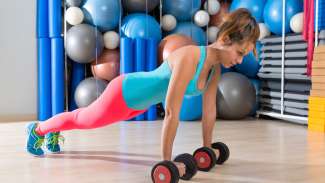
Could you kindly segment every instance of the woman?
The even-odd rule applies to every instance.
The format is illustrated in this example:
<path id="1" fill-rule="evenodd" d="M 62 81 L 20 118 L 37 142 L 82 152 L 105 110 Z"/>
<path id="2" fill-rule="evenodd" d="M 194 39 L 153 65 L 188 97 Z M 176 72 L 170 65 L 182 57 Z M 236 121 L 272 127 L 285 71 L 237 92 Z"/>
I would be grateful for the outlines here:
<path id="1" fill-rule="evenodd" d="M 203 94 L 203 112 L 202 116 L 203 142 L 204 146 L 211 147 L 213 129 L 216 117 L 216 98 L 217 86 L 220 75 L 220 64 L 227 68 L 241 63 L 244 56 L 254 49 L 255 54 L 255 43 L 259 36 L 259 27 L 256 21 L 246 9 L 240 9 L 228 15 L 225 19 L 217 36 L 217 40 L 212 44 L 206 47 L 202 46 L 186 46 L 176 50 L 168 57 L 166 61 L 155 70 L 150 72 L 137 72 L 119 76 L 110 82 L 106 89 L 99 98 L 88 107 L 78 109 L 74 111 L 62 113 L 55 116 L 42 123 L 32 123 L 28 125 L 27 151 L 33 155 L 40 156 L 44 154 L 41 148 L 44 140 L 44 135 L 51 134 L 47 142 L 47 149 L 53 152 L 59 152 L 60 150 L 58 143 L 58 132 L 61 131 L 75 129 L 88 129 L 101 127 L 116 122 L 132 118 L 146 111 L 147 108 L 164 100 L 166 101 L 166 107 L 161 139 L 162 155 L 162 160 L 171 160 L 173 144 L 179 122 L 179 116 L 182 100 L 185 95 L 196 95 Z M 184 166 L 178 163 L 178 167 L 181 175 L 185 172 Z"/>

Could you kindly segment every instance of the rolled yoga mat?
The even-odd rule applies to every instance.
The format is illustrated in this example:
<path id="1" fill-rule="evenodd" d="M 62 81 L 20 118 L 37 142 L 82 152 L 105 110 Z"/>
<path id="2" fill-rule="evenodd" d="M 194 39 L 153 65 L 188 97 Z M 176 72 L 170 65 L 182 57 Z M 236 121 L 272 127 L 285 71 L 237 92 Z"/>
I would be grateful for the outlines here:
<path id="1" fill-rule="evenodd" d="M 135 72 L 139 72 L 147 70 L 146 69 L 146 50 L 147 46 L 146 44 L 146 40 L 141 38 L 136 38 L 134 43 L 135 49 Z M 146 113 L 140 115 L 135 117 L 135 120 L 140 121 L 141 121 L 145 120 Z"/>
<path id="2" fill-rule="evenodd" d="M 62 29 L 62 13 L 61 0 L 48 0 L 49 22 L 49 35 L 52 39 L 53 38 L 61 37 Z"/>
<path id="3" fill-rule="evenodd" d="M 147 56 L 146 71 L 151 71 L 155 69 L 156 69 L 157 65 L 157 60 L 158 56 L 157 51 L 159 42 L 157 40 L 153 39 L 149 39 L 148 41 L 147 39 Z M 150 121 L 156 120 L 157 118 L 157 109 L 156 105 L 152 105 L 148 110 L 146 114 L 146 119 Z"/>
<path id="4" fill-rule="evenodd" d="M 51 87 L 52 109 L 52 115 L 56 115 L 56 114 L 64 112 L 65 104 L 65 75 L 64 68 L 65 70 L 64 59 L 64 43 L 63 38 L 52 38 L 51 41 L 51 81 L 52 87 Z"/>
<path id="5" fill-rule="evenodd" d="M 46 0 L 37 0 L 36 14 L 36 37 L 39 38 L 48 38 L 49 36 L 49 24 L 48 7 L 48 1 Z"/>
<path id="6" fill-rule="evenodd" d="M 48 38 L 41 38 L 37 40 L 37 50 L 38 72 L 38 120 L 42 121 L 46 120 L 52 116 L 51 92 L 51 40 Z"/>

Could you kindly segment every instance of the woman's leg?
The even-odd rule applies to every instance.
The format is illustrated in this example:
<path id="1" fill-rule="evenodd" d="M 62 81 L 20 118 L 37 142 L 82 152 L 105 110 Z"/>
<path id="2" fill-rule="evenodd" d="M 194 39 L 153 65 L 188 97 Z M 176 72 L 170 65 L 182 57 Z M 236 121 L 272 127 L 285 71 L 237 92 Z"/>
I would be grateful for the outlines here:
<path id="1" fill-rule="evenodd" d="M 122 75 L 114 79 L 110 82 L 105 90 L 100 97 L 89 106 L 84 108 L 80 108 L 71 112 L 67 112 L 59 114 L 51 118 L 44 122 L 40 123 L 35 130 L 38 135 L 44 135 L 50 132 L 55 132 L 74 129 L 87 129 L 96 128 L 104 126 L 120 121 L 129 119 L 138 115 L 146 111 L 144 110 L 138 110 L 130 109 L 126 104 L 123 98 L 122 91 L 122 83 L 124 76 Z"/>

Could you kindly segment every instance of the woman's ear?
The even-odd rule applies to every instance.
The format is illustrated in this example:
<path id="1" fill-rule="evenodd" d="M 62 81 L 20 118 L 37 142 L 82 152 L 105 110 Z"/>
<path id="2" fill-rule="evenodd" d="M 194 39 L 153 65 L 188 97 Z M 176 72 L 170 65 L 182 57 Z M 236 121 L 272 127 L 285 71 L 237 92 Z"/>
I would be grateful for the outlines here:
<path id="1" fill-rule="evenodd" d="M 232 44 L 231 40 L 230 40 L 229 36 L 224 36 L 220 39 L 222 44 L 223 45 L 224 45 L 228 46 Z"/>

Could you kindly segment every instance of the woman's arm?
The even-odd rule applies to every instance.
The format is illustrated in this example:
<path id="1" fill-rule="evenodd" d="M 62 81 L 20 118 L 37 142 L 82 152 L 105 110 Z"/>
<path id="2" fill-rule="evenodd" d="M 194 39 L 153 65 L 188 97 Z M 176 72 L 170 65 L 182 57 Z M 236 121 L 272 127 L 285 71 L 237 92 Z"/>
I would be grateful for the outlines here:
<path id="1" fill-rule="evenodd" d="M 213 134 L 213 130 L 215 125 L 217 109 L 216 108 L 216 102 L 217 88 L 220 76 L 221 71 L 220 70 L 220 66 L 215 66 L 215 71 L 210 82 L 206 91 L 204 92 L 203 97 L 202 127 L 203 142 L 203 146 L 210 147 L 211 147 L 212 140 Z"/>
<path id="2" fill-rule="evenodd" d="M 198 49 L 197 47 L 189 46 L 176 51 L 175 55 L 172 56 L 171 59 L 179 59 L 173 65 L 173 69 L 167 92 L 166 99 L 166 103 L 165 116 L 163 124 L 161 140 L 162 154 L 162 158 L 165 160 L 171 160 L 173 144 L 179 122 L 179 115 L 182 102 L 185 92 L 189 82 L 195 74 L 196 69 L 196 65 L 193 59 L 197 60 L 196 57 L 198 56 L 193 56 L 193 54 L 188 55 L 188 53 L 193 53 L 193 50 Z"/>

